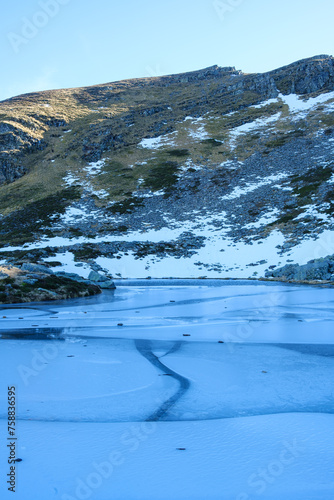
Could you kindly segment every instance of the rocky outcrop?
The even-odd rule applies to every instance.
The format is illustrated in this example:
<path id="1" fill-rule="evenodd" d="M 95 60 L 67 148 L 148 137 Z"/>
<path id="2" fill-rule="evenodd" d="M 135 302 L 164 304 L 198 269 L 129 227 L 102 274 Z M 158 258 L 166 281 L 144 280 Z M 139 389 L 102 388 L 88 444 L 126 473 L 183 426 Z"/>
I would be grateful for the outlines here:
<path id="1" fill-rule="evenodd" d="M 329 281 L 334 282 L 334 255 L 331 255 L 324 258 L 314 260 L 310 260 L 306 265 L 290 264 L 286 265 L 278 269 L 266 272 L 266 277 L 282 278 L 287 281 L 311 281 L 315 280 L 320 281 Z"/>
<path id="2" fill-rule="evenodd" d="M 19 158 L 15 157 L 8 152 L 0 153 L 0 185 L 6 183 L 10 183 L 23 176 L 28 170 L 20 163 Z"/>
<path id="3" fill-rule="evenodd" d="M 23 263 L 20 267 L 22 271 L 32 272 L 32 273 L 51 274 L 49 275 L 53 274 L 53 271 L 49 268 L 47 266 L 38 264 L 30 263 Z"/>
<path id="4" fill-rule="evenodd" d="M 317 92 L 321 90 L 334 90 L 334 57 L 326 55 L 320 55 L 310 58 L 304 59 L 270 72 L 268 74 L 275 82 L 278 89 L 284 94 L 289 94 L 293 93 L 300 94 L 308 94 Z"/>
<path id="5" fill-rule="evenodd" d="M 101 293 L 101 287 L 89 281 L 81 279 L 76 280 L 67 276 L 60 276 L 55 274 L 45 266 L 27 263 L 20 267 L 12 266 L 1 266 L 0 273 L 0 304 L 35 302 L 54 300 L 62 300 L 70 298 L 83 297 L 89 296 Z"/>
<path id="6" fill-rule="evenodd" d="M 168 86 L 175 83 L 182 83 L 199 82 L 204 80 L 213 79 L 218 80 L 224 77 L 234 75 L 240 75 L 243 73 L 234 67 L 219 67 L 218 65 L 214 65 L 200 70 L 178 74 L 176 74 L 160 77 L 155 80 L 161 85 Z"/>

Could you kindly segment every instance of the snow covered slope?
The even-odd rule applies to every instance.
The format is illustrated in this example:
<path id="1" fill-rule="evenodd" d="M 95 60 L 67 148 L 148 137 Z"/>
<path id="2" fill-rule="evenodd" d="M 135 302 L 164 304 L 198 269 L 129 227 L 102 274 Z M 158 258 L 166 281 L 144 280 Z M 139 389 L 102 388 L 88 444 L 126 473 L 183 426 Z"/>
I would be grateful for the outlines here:
<path id="1" fill-rule="evenodd" d="M 318 56 L 263 75 L 244 75 L 233 68 L 214 68 L 179 76 L 119 82 L 114 85 L 38 94 L 6 101 L 4 107 L 7 113 L 30 114 L 32 105 L 43 106 L 43 114 L 56 112 L 64 118 L 43 132 L 41 150 L 25 155 L 29 161 L 37 160 L 20 179 L 0 187 L 0 233 L 3 237 L 0 250 L 3 258 L 53 261 L 57 270 L 70 270 L 86 276 L 92 265 L 120 277 L 261 277 L 286 264 L 302 264 L 334 253 L 333 235 L 334 171 L 334 78 L 333 57 Z M 45 109 L 45 101 L 50 101 L 54 107 Z M 43 115 L 44 125 L 52 117 Z"/>

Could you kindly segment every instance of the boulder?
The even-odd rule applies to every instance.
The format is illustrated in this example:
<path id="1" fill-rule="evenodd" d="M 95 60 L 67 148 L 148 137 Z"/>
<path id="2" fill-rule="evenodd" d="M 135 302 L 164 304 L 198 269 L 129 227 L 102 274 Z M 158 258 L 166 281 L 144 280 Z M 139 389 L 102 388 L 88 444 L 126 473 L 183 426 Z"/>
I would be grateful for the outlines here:
<path id="1" fill-rule="evenodd" d="M 106 280 L 108 281 L 99 282 L 98 285 L 100 288 L 105 289 L 116 289 L 116 287 L 113 281 L 111 280 Z"/>
<path id="2" fill-rule="evenodd" d="M 89 280 L 95 282 L 96 282 L 100 281 L 101 275 L 97 272 L 93 270 L 89 273 L 88 278 Z"/>
<path id="3" fill-rule="evenodd" d="M 52 270 L 46 266 L 37 264 L 29 263 L 23 263 L 21 267 L 22 270 L 34 273 L 54 274 Z"/>
<path id="4" fill-rule="evenodd" d="M 93 270 L 89 273 L 88 280 L 95 282 L 103 282 L 107 281 L 107 278 L 103 275 L 102 275 L 97 272 Z"/>

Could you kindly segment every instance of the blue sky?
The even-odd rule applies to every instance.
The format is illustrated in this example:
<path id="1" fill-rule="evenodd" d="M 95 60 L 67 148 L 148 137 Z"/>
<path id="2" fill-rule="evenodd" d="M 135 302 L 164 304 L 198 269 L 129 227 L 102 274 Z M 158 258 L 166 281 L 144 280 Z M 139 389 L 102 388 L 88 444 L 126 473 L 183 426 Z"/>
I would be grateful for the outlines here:
<path id="1" fill-rule="evenodd" d="M 233 66 L 246 72 L 264 72 L 300 59 L 318 54 L 334 54 L 333 20 L 334 16 L 334 0 L 279 0 L 159 0 L 17 0 L 3 3 L 0 22 L 2 71 L 0 87 L 0 100 L 26 92 L 55 88 L 85 86 L 128 78 L 168 74 L 194 70 L 217 64 L 221 66 Z"/>

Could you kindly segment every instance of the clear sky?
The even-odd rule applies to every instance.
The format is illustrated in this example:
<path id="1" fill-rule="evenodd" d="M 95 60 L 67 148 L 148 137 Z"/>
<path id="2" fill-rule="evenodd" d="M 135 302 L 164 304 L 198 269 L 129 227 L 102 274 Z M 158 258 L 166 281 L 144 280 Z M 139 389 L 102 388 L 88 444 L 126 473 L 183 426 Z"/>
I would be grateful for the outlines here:
<path id="1" fill-rule="evenodd" d="M 333 34 L 334 0 L 118 0 L 16 0 L 2 3 L 0 25 L 2 71 L 0 85 L 0 100 L 26 92 L 56 88 L 85 86 L 128 78 L 168 74 L 194 70 L 217 64 L 221 66 L 233 66 L 246 72 L 264 72 L 303 58 L 319 54 L 334 54 L 334 38 Z"/>

